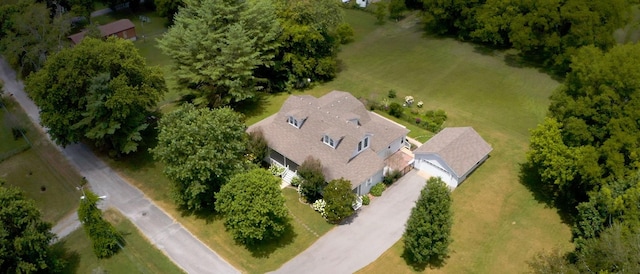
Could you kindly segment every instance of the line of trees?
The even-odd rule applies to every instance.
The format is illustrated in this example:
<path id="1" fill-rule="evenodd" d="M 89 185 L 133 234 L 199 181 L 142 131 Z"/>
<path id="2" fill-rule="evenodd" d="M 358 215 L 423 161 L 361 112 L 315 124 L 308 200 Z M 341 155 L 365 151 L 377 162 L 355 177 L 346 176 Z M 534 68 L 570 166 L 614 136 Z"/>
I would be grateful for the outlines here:
<path id="1" fill-rule="evenodd" d="M 506 0 L 466 0 L 462 1 L 422 0 L 421 2 L 409 1 L 408 6 L 424 9 L 424 18 L 428 29 L 440 34 L 454 35 L 463 40 L 469 40 L 489 44 L 500 47 L 512 47 L 519 50 L 524 57 L 542 64 L 558 74 L 563 74 L 570 69 L 571 56 L 575 54 L 577 49 L 584 46 L 591 45 L 603 50 L 608 50 L 616 44 L 612 34 L 615 30 L 624 26 L 629 18 L 630 4 L 627 0 L 533 0 L 516 1 Z"/>
<path id="2" fill-rule="evenodd" d="M 577 249 L 568 255 L 556 253 L 540 256 L 531 264 L 535 272 L 546 273 L 558 262 L 563 262 L 562 266 L 578 271 L 600 271 L 616 273 L 638 273 L 638 246 L 620 243 L 637 240 L 640 234 L 640 125 L 640 71 L 636 64 L 640 61 L 640 45 L 617 45 L 606 52 L 594 46 L 583 47 L 575 55 L 565 82 L 551 97 L 548 117 L 531 134 L 530 148 L 527 154 L 527 162 L 524 167 L 533 185 L 549 198 L 551 202 L 563 209 L 571 216 L 573 237 Z"/>

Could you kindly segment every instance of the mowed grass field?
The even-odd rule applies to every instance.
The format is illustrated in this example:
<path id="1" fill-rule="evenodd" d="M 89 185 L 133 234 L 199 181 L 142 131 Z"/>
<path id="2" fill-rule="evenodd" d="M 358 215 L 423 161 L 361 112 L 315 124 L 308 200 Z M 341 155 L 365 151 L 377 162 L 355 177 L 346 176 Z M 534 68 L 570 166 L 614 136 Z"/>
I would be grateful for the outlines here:
<path id="1" fill-rule="evenodd" d="M 525 67 L 518 63 L 513 52 L 495 51 L 452 39 L 429 36 L 422 31 L 418 18 L 411 16 L 399 22 L 389 22 L 382 26 L 375 26 L 372 15 L 348 10 L 346 19 L 354 26 L 358 35 L 356 42 L 345 47 L 340 54 L 344 69 L 334 81 L 317 87 L 311 92 L 321 93 L 336 89 L 348 91 L 363 98 L 384 98 L 390 88 L 396 90 L 400 98 L 409 95 L 425 103 L 425 109 L 445 109 L 449 118 L 444 126 L 471 126 L 493 146 L 492 156 L 459 187 L 452 193 L 454 221 L 450 257 L 443 268 L 425 270 L 429 272 L 458 273 L 519 273 L 527 270 L 527 262 L 537 252 L 559 248 L 564 251 L 571 248 L 569 227 L 563 223 L 556 210 L 535 199 L 533 194 L 519 181 L 519 163 L 524 162 L 529 138 L 529 130 L 544 118 L 550 93 L 559 86 L 559 82 L 533 68 Z M 402 273 L 415 271 L 401 258 L 403 244 L 399 241 L 376 261 L 360 271 L 364 273 Z"/>
<path id="2" fill-rule="evenodd" d="M 0 116 L 4 119 L 12 119 L 11 124 L 16 124 L 25 129 L 26 135 L 32 145 L 30 149 L 14 155 L 0 163 L 0 176 L 10 185 L 16 186 L 23 190 L 29 198 L 33 199 L 43 214 L 43 219 L 54 224 L 68 214 L 72 214 L 77 207 L 81 193 L 74 188 L 81 182 L 81 177 L 58 150 L 55 146 L 50 143 L 45 134 L 34 126 L 20 107 L 11 99 L 4 100 L 10 113 L 3 112 Z M 11 127 L 3 123 L 0 129 L 4 136 L 7 131 L 13 141 Z M 3 150 L 13 148 L 2 144 Z M 22 145 L 23 140 L 13 144 Z"/>
<path id="3" fill-rule="evenodd" d="M 54 246 L 59 250 L 66 251 L 66 259 L 68 263 L 64 273 L 174 273 L 185 273 L 174 264 L 159 250 L 153 247 L 149 241 L 145 238 L 142 235 L 133 224 L 115 209 L 108 209 L 104 214 L 105 219 L 112 223 L 118 231 L 122 232 L 126 243 L 124 249 L 120 250 L 117 254 L 107 259 L 97 259 L 93 252 L 90 240 L 86 235 L 85 231 L 81 228 L 75 231 L 63 239 Z"/>

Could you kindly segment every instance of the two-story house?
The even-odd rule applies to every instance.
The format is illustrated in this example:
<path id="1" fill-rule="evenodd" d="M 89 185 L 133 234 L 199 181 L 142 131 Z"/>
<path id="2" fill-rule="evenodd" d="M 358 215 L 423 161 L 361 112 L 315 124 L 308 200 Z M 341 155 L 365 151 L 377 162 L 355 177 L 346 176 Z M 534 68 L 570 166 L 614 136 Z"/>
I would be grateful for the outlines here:
<path id="1" fill-rule="evenodd" d="M 309 156 L 321 160 L 326 181 L 342 178 L 351 181 L 354 192 L 361 196 L 368 193 L 372 186 L 382 181 L 383 176 L 387 169 L 384 160 L 405 146 L 408 131 L 405 127 L 367 110 L 360 101 L 349 93 L 340 91 L 333 91 L 319 98 L 307 95 L 290 96 L 282 106 L 279 112 L 249 127 L 247 131 L 261 130 L 269 145 L 270 151 L 267 161 L 287 168 L 288 173 L 295 173 L 299 167 Z"/>

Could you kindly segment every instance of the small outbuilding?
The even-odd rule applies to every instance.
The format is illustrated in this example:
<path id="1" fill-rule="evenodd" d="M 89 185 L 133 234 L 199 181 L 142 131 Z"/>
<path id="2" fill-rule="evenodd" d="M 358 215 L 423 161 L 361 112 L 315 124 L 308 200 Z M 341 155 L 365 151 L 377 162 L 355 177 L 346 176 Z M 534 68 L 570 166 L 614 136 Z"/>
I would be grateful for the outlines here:
<path id="1" fill-rule="evenodd" d="M 439 177 L 448 185 L 452 188 L 454 188 L 461 184 L 469 175 L 488 158 L 492 148 L 472 127 L 450 127 L 444 129 L 414 151 L 414 167 L 427 173 L 432 176 Z"/>
<path id="2" fill-rule="evenodd" d="M 112 36 L 116 36 L 121 38 L 135 41 L 137 38 L 135 29 L 135 25 L 128 19 L 122 19 L 117 21 L 109 23 L 104 25 L 98 26 L 102 37 L 105 38 Z M 87 29 L 80 32 L 69 36 L 68 37 L 72 42 L 75 45 L 81 42 L 81 40 L 87 35 Z"/>

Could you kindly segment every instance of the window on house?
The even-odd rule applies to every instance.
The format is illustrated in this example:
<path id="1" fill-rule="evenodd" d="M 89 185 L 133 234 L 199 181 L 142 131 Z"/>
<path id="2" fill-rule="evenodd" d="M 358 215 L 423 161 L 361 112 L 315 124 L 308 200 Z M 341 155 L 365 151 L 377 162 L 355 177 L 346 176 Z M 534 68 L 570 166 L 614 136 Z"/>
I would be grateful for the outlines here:
<path id="1" fill-rule="evenodd" d="M 358 147 L 357 151 L 358 153 L 365 149 L 367 149 L 369 146 L 369 136 L 366 136 L 363 140 L 358 143 Z"/>
<path id="2" fill-rule="evenodd" d="M 333 148 L 335 148 L 335 144 L 334 140 L 327 135 L 324 135 L 323 140 L 324 143 L 332 147 Z"/>
<path id="3" fill-rule="evenodd" d="M 290 116 L 288 118 L 288 123 L 293 126 L 297 128 L 301 127 L 300 126 L 300 124 L 294 117 Z"/>

